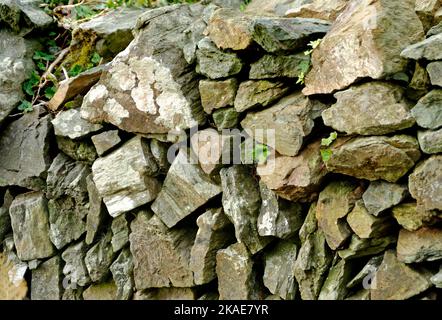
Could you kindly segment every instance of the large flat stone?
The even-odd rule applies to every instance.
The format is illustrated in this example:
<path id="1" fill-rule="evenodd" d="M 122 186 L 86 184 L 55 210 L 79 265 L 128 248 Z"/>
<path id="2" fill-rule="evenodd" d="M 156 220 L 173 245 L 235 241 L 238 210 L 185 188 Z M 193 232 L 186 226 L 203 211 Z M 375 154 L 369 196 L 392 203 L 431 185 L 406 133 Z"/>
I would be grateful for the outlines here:
<path id="1" fill-rule="evenodd" d="M 415 231 L 410 231 L 403 229 L 400 231 L 397 245 L 397 257 L 399 261 L 406 263 L 418 263 L 424 261 L 433 261 L 442 259 L 442 230 L 435 228 L 421 228 Z"/>

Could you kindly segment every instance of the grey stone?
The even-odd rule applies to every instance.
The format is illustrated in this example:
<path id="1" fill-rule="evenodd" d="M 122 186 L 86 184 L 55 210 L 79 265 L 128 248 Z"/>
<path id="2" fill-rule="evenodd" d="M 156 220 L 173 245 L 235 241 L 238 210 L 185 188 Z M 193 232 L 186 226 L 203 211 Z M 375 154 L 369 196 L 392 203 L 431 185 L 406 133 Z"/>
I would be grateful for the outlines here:
<path id="1" fill-rule="evenodd" d="M 112 232 L 112 238 L 111 242 L 112 246 L 114 252 L 117 252 L 123 248 L 129 241 L 129 225 L 127 219 L 125 215 L 122 215 L 117 217 L 112 220 L 111 228 Z"/>
<path id="2" fill-rule="evenodd" d="M 110 267 L 114 281 L 117 287 L 116 299 L 121 300 L 129 300 L 132 296 L 134 286 L 133 271 L 133 261 L 132 256 L 129 249 L 124 249 Z"/>
<path id="3" fill-rule="evenodd" d="M 14 199 L 9 190 L 6 190 L 6 191 L 2 197 L 2 204 L 0 207 L 0 242 L 2 242 L 11 229 L 11 221 L 9 211 L 9 209 L 12 203 L 13 199 Z"/>
<path id="4" fill-rule="evenodd" d="M 99 156 L 101 156 L 111 149 L 118 145 L 121 141 L 121 138 L 119 137 L 118 130 L 109 130 L 111 131 L 106 131 L 102 133 L 92 136 L 92 141 L 96 149 Z"/>
<path id="5" fill-rule="evenodd" d="M 79 300 L 83 300 L 83 295 L 82 297 L 83 291 L 83 287 L 76 287 L 75 289 L 69 287 L 65 289 L 63 293 L 62 300 L 75 301 Z"/>
<path id="6" fill-rule="evenodd" d="M 92 164 L 98 156 L 95 148 L 93 144 L 88 140 L 72 140 L 68 138 L 60 136 L 57 136 L 56 139 L 58 149 L 71 158 L 75 160 L 87 163 L 88 165 L 92 165 Z"/>
<path id="7" fill-rule="evenodd" d="M 435 288 L 442 288 L 442 267 L 441 267 L 438 273 L 437 273 L 430 278 L 431 282 L 437 287 Z"/>
<path id="8" fill-rule="evenodd" d="M 112 238 L 112 234 L 109 230 L 98 242 L 87 251 L 84 261 L 91 279 L 94 282 L 100 282 L 106 278 L 109 273 L 109 269 L 116 255 L 112 248 L 111 242 Z"/>
<path id="9" fill-rule="evenodd" d="M 372 181 L 367 189 L 364 193 L 362 197 L 364 202 L 365 207 L 369 213 L 375 216 L 379 216 L 383 212 L 388 209 L 398 204 L 403 200 L 409 195 L 407 186 L 405 185 L 391 183 L 383 181 Z"/>
<path id="10" fill-rule="evenodd" d="M 379 255 L 371 258 L 357 275 L 353 277 L 351 281 L 348 282 L 347 287 L 349 289 L 357 286 L 361 284 L 365 287 L 363 288 L 368 290 L 367 285 L 371 285 L 375 274 L 383 260 L 383 255 Z M 367 282 L 371 279 L 371 283 Z"/>
<path id="11" fill-rule="evenodd" d="M 83 241 L 71 245 L 65 249 L 61 256 L 65 264 L 63 268 L 63 273 L 65 276 L 67 287 L 74 290 L 79 286 L 85 286 L 89 284 L 91 280 L 84 260 L 87 251 L 87 247 Z M 65 299 L 64 295 L 62 299 Z M 71 292 L 74 294 L 76 292 Z"/>
<path id="12" fill-rule="evenodd" d="M 442 126 L 442 109 L 440 106 L 442 102 L 442 89 L 434 89 L 427 94 L 419 100 L 415 107 L 411 111 L 412 115 L 414 116 L 418 125 L 423 128 L 435 130 Z"/>
<path id="13" fill-rule="evenodd" d="M 36 269 L 32 271 L 31 290 L 31 300 L 60 300 L 62 296 L 63 289 L 62 288 L 62 275 L 61 258 L 58 256 L 56 256 L 43 263 Z"/>
<path id="14" fill-rule="evenodd" d="M 397 241 L 397 235 L 388 235 L 384 237 L 378 238 L 361 239 L 356 235 L 352 235 L 348 248 L 338 251 L 338 254 L 341 258 L 346 260 L 359 258 L 378 254 L 384 251 L 389 246 L 393 244 Z"/>
<path id="15" fill-rule="evenodd" d="M 429 228 L 425 227 L 414 231 L 409 231 L 405 229 L 400 230 L 397 245 L 397 257 L 399 261 L 406 263 L 418 263 L 424 261 L 432 261 L 442 259 L 442 230 L 435 228 Z"/>
<path id="16" fill-rule="evenodd" d="M 159 172 L 166 175 L 170 168 L 171 163 L 170 165 L 168 158 L 168 154 L 170 146 L 170 144 L 166 143 L 154 138 L 150 142 L 150 148 L 151 152 L 157 163 L 159 167 Z"/>
<path id="17" fill-rule="evenodd" d="M 286 77 L 289 78 L 298 78 L 301 72 L 302 64 L 309 64 L 309 57 L 302 53 L 297 54 L 289 55 L 271 55 L 269 54 L 265 55 L 257 61 L 252 63 L 250 66 L 249 79 L 266 79 Z"/>
<path id="18" fill-rule="evenodd" d="M 442 153 L 442 128 L 437 130 L 418 131 L 418 139 L 420 147 L 423 152 L 427 154 L 431 154 Z"/>
<path id="19" fill-rule="evenodd" d="M 317 202 L 313 202 L 310 206 L 307 214 L 301 227 L 299 231 L 299 238 L 302 244 L 307 240 L 308 236 L 316 231 L 318 227 L 317 222 L 316 214 Z"/>
<path id="20" fill-rule="evenodd" d="M 441 49 L 442 41 L 442 34 L 437 34 L 419 42 L 412 44 L 404 49 L 401 54 L 401 56 L 410 59 L 418 60 L 422 59 L 433 60 L 438 60 L 442 59 Z"/>
<path id="21" fill-rule="evenodd" d="M 433 85 L 437 86 L 442 87 L 442 79 L 441 75 L 442 71 L 442 62 L 438 61 L 434 62 L 432 62 L 427 65 L 427 70 L 430 77 L 431 83 Z"/>
<path id="22" fill-rule="evenodd" d="M 233 106 L 237 91 L 238 87 L 238 83 L 237 79 L 233 78 L 229 78 L 229 79 L 221 81 L 201 80 L 199 83 L 199 89 L 203 108 L 206 113 L 211 114 L 215 110 L 229 106 Z"/>
<path id="23" fill-rule="evenodd" d="M 93 124 L 81 118 L 79 109 L 70 109 L 65 111 L 61 111 L 52 121 L 53 127 L 54 127 L 55 135 L 67 137 L 71 139 L 75 139 L 84 137 L 101 129 L 102 129 L 102 125 L 98 124 Z"/>
<path id="24" fill-rule="evenodd" d="M 382 217 L 376 217 L 369 213 L 366 208 L 364 204 L 363 200 L 358 200 L 355 204 L 353 210 L 349 213 L 347 217 L 347 221 L 350 227 L 358 237 L 363 238 L 370 238 L 383 236 L 387 234 L 392 228 L 392 220 L 390 216 Z"/>
<path id="25" fill-rule="evenodd" d="M 104 208 L 103 201 L 98 192 L 92 179 L 92 175 L 89 175 L 86 179 L 89 203 L 89 208 L 86 220 L 86 236 L 85 240 L 86 244 L 92 244 L 103 227 L 103 223 L 106 216 L 106 213 Z"/>
<path id="26" fill-rule="evenodd" d="M 322 287 L 319 295 L 318 300 L 343 300 L 346 296 L 348 292 L 346 285 L 350 279 L 351 275 L 351 263 L 345 260 L 341 260 L 331 267 Z"/>
<path id="27" fill-rule="evenodd" d="M 218 130 L 228 129 L 237 127 L 239 120 L 239 113 L 232 107 L 230 108 L 225 108 L 219 109 L 213 112 L 213 119 L 214 123 Z"/>

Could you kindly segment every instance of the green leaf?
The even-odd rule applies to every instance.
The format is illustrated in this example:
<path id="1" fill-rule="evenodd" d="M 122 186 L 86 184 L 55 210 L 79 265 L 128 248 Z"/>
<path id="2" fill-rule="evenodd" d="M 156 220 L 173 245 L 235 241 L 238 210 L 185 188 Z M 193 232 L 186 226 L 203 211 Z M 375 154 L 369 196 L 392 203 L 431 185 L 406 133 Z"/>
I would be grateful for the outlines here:
<path id="1" fill-rule="evenodd" d="M 101 60 L 101 56 L 96 52 L 94 52 L 92 56 L 91 61 L 93 64 L 98 65 L 98 64 Z"/>
<path id="2" fill-rule="evenodd" d="M 44 52 L 40 51 L 36 51 L 34 54 L 33 59 L 36 60 L 53 61 L 55 59 L 54 55 L 48 54 Z"/>
<path id="3" fill-rule="evenodd" d="M 68 71 L 68 75 L 71 77 L 74 77 L 81 73 L 83 70 L 81 66 L 76 64 L 77 65 L 75 65 Z"/>
<path id="4" fill-rule="evenodd" d="M 320 150 L 321 154 L 322 160 L 325 162 L 329 161 L 332 155 L 332 151 L 329 149 L 322 149 Z"/>
<path id="5" fill-rule="evenodd" d="M 46 66 L 43 62 L 39 61 L 38 60 L 37 65 L 38 69 L 42 71 L 45 71 L 46 70 Z"/>
<path id="6" fill-rule="evenodd" d="M 74 11 L 77 20 L 80 19 L 88 18 L 93 16 L 97 13 L 95 11 L 88 6 L 84 5 L 81 5 L 74 7 L 73 11 Z"/>
<path id="7" fill-rule="evenodd" d="M 56 91 L 56 90 L 55 86 L 50 86 L 45 89 L 45 93 L 44 94 L 47 99 L 51 99 L 54 95 Z"/>
<path id="8" fill-rule="evenodd" d="M 269 150 L 267 145 L 261 144 L 256 144 L 253 150 L 253 161 L 258 164 L 265 163 L 269 155 Z"/>
<path id="9" fill-rule="evenodd" d="M 24 100 L 24 102 L 23 100 L 19 106 L 18 105 L 18 110 L 19 110 L 25 113 L 30 112 L 33 110 L 33 106 L 32 106 L 31 102 Z"/>
<path id="10" fill-rule="evenodd" d="M 34 95 L 33 88 L 37 85 L 38 85 L 40 80 L 40 76 L 38 74 L 35 70 L 33 70 L 29 78 L 23 84 L 23 91 L 30 96 L 32 96 Z"/>
<path id="11" fill-rule="evenodd" d="M 329 137 L 321 140 L 321 145 L 327 147 L 329 147 L 337 138 L 337 134 L 336 132 L 332 132 Z"/>

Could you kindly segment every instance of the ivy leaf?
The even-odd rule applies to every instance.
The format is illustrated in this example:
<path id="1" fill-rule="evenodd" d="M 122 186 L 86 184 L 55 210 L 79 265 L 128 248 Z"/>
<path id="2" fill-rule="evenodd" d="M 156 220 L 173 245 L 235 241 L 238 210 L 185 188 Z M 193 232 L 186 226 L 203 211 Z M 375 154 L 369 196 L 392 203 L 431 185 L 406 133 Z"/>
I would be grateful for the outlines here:
<path id="1" fill-rule="evenodd" d="M 23 89 L 27 95 L 32 96 L 34 95 L 33 88 L 38 84 L 40 80 L 40 76 L 38 74 L 34 69 L 31 74 L 30 78 L 23 83 Z"/>
<path id="2" fill-rule="evenodd" d="M 50 86 L 45 89 L 45 93 L 44 94 L 47 99 L 51 99 L 54 95 L 56 91 L 56 90 L 55 86 Z"/>
<path id="3" fill-rule="evenodd" d="M 42 71 L 45 71 L 46 70 L 46 66 L 43 62 L 39 61 L 38 60 L 37 65 L 38 69 Z"/>
<path id="4" fill-rule="evenodd" d="M 74 77 L 81 73 L 83 70 L 81 66 L 76 64 L 77 65 L 75 65 L 68 71 L 68 75 L 71 77 Z"/>
<path id="5" fill-rule="evenodd" d="M 332 132 L 329 137 L 321 140 L 321 145 L 327 147 L 329 147 L 337 138 L 337 134 L 336 132 Z"/>
<path id="6" fill-rule="evenodd" d="M 321 154 L 322 160 L 325 162 L 329 161 L 332 155 L 332 151 L 329 149 L 322 149 L 320 150 Z"/>
<path id="7" fill-rule="evenodd" d="M 101 60 L 101 56 L 96 52 L 94 52 L 92 56 L 91 61 L 94 65 L 98 65 L 98 64 Z"/>
<path id="8" fill-rule="evenodd" d="M 36 60 L 53 61 L 55 59 L 54 55 L 48 54 L 44 52 L 40 51 L 36 51 L 34 54 L 33 59 Z"/>
<path id="9" fill-rule="evenodd" d="M 24 102 L 23 100 L 19 106 L 18 105 L 18 110 L 19 110 L 25 113 L 30 112 L 33 110 L 33 106 L 32 106 L 31 102 L 24 100 Z"/>

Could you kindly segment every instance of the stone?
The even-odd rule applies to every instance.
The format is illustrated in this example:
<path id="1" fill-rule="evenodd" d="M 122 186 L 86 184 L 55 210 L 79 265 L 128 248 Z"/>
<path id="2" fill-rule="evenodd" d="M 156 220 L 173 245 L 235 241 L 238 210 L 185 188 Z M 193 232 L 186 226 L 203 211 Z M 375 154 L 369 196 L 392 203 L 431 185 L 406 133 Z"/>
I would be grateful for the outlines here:
<path id="1" fill-rule="evenodd" d="M 333 181 L 320 193 L 316 209 L 316 215 L 318 223 L 318 227 L 323 231 L 328 244 L 331 249 L 335 250 L 342 246 L 346 240 L 350 237 L 352 233 L 350 228 L 344 218 L 351 212 L 355 205 L 355 202 L 361 197 L 362 193 L 361 187 L 357 184 L 350 181 Z"/>
<path id="2" fill-rule="evenodd" d="M 367 301 L 371 299 L 370 296 L 370 291 L 365 289 L 361 289 L 363 290 L 360 290 L 354 294 L 350 296 L 349 296 L 344 300 L 354 300 Z"/>
<path id="3" fill-rule="evenodd" d="M 75 139 L 84 137 L 101 129 L 103 125 L 97 124 L 93 124 L 81 118 L 79 109 L 70 109 L 68 110 L 59 112 L 53 121 L 52 119 L 52 123 L 54 127 L 55 135 L 60 136 L 68 137 L 71 139 Z"/>
<path id="4" fill-rule="evenodd" d="M 97 159 L 92 166 L 93 180 L 100 196 L 102 197 L 109 213 L 113 217 L 115 217 L 152 201 L 155 199 L 160 190 L 160 183 L 157 179 L 153 177 L 158 171 L 158 166 L 154 158 L 149 149 L 148 143 L 141 136 L 136 136 L 127 142 L 115 151 L 104 157 Z"/>
<path id="5" fill-rule="evenodd" d="M 418 131 L 418 139 L 420 147 L 423 152 L 427 154 L 431 154 L 442 153 L 442 128 L 437 130 Z"/>
<path id="6" fill-rule="evenodd" d="M 351 264 L 345 260 L 341 260 L 331 267 L 322 287 L 319 295 L 318 300 L 343 300 L 346 296 L 348 292 L 346 285 L 350 279 L 351 275 Z"/>
<path id="7" fill-rule="evenodd" d="M 118 258 L 114 261 L 110 267 L 111 272 L 115 283 L 117 287 L 116 300 L 129 300 L 132 296 L 134 286 L 133 273 L 133 259 L 129 249 L 125 248 L 119 255 Z"/>
<path id="8" fill-rule="evenodd" d="M 116 146 L 122 141 L 119 135 L 119 134 L 118 130 L 109 130 L 111 131 L 106 131 L 96 135 L 92 136 L 91 139 L 99 156 L 103 155 L 108 151 L 112 149 Z"/>
<path id="9" fill-rule="evenodd" d="M 258 15 L 275 16 L 284 16 L 287 9 L 293 6 L 293 0 L 251 0 L 245 8 L 244 12 L 248 14 Z"/>
<path id="10" fill-rule="evenodd" d="M 365 207 L 363 200 L 358 200 L 355 204 L 353 210 L 349 213 L 347 217 L 347 221 L 350 227 L 357 236 L 361 238 L 371 238 L 383 236 L 387 234 L 392 228 L 391 219 L 389 216 L 383 217 L 376 217 L 370 214 Z"/>
<path id="11" fill-rule="evenodd" d="M 88 209 L 82 204 L 77 203 L 74 198 L 68 197 L 62 197 L 57 199 L 52 199 L 48 201 L 49 222 L 50 224 L 49 237 L 57 249 L 61 249 L 71 242 L 79 239 L 86 231 L 86 224 L 83 220 L 88 213 Z"/>
<path id="12" fill-rule="evenodd" d="M 417 200 L 418 211 L 423 210 L 427 211 L 435 209 L 442 210 L 442 183 L 441 185 L 442 177 L 442 156 L 436 155 L 420 163 L 409 177 L 409 184 L 408 184 L 410 192 L 413 198 Z"/>
<path id="13" fill-rule="evenodd" d="M 232 232 L 232 227 L 230 222 L 223 212 L 221 208 L 216 209 L 210 209 L 198 217 L 197 224 L 199 228 L 191 251 L 190 262 L 190 268 L 193 272 L 195 285 L 200 285 L 208 283 L 216 278 L 216 272 L 215 268 L 216 262 L 216 252 L 227 247 L 231 244 L 235 242 Z"/>
<path id="14" fill-rule="evenodd" d="M 85 162 L 89 165 L 93 165 L 92 164 L 98 156 L 96 150 L 94 146 L 88 139 L 82 140 L 72 140 L 68 138 L 60 136 L 57 136 L 56 139 L 58 149 L 71 158 L 77 161 Z"/>
<path id="15" fill-rule="evenodd" d="M 82 295 L 84 290 L 83 287 L 76 287 L 76 289 L 74 289 L 69 287 L 65 289 L 63 293 L 62 300 L 75 301 L 84 300 Z"/>
<path id="16" fill-rule="evenodd" d="M 314 120 L 319 117 L 321 113 L 327 106 L 319 102 L 313 101 L 303 95 L 302 93 L 298 92 L 284 98 L 271 107 L 261 111 L 248 113 L 241 125 L 249 135 L 259 142 L 268 145 L 276 150 L 279 154 L 287 156 L 296 156 L 301 149 L 305 138 L 312 132 L 314 125 Z M 274 136 L 271 140 L 267 138 L 271 131 L 264 135 L 262 130 L 274 130 Z"/>
<path id="17" fill-rule="evenodd" d="M 63 268 L 63 273 L 67 282 L 68 288 L 76 290 L 77 286 L 82 287 L 88 285 L 91 281 L 84 259 L 86 254 L 87 248 L 86 244 L 82 241 L 71 245 L 65 249 L 61 256 L 65 264 Z"/>
<path id="18" fill-rule="evenodd" d="M 255 300 L 259 298 L 260 294 L 257 279 L 257 275 L 254 269 L 254 262 L 246 246 L 242 243 L 236 243 L 225 249 L 219 250 L 216 255 L 216 271 L 218 279 L 218 284 L 219 300 Z"/>
<path id="19" fill-rule="evenodd" d="M 108 300 L 106 301 L 112 300 L 116 300 L 117 288 L 114 282 L 115 281 L 110 281 L 103 283 L 93 284 L 83 291 L 83 295 L 82 295 L 84 300 Z"/>
<path id="20" fill-rule="evenodd" d="M 427 69 L 431 82 L 432 85 L 442 87 L 442 79 L 441 75 L 442 71 L 442 62 L 438 61 L 434 62 L 432 62 L 427 65 Z"/>
<path id="21" fill-rule="evenodd" d="M 421 155 L 417 141 L 414 137 L 406 135 L 397 135 L 392 137 L 382 136 L 375 136 L 338 139 L 330 150 L 332 154 L 329 160 L 325 163 L 328 170 L 332 172 L 348 175 L 361 179 L 366 179 L 370 181 L 381 179 L 391 182 L 396 182 L 412 168 L 419 159 Z"/>
<path id="22" fill-rule="evenodd" d="M 116 254 L 113 250 L 111 244 L 112 236 L 111 232 L 107 232 L 98 242 L 87 251 L 84 261 L 90 277 L 93 282 L 99 282 L 105 279 L 109 273 L 109 269 L 114 259 Z"/>
<path id="23" fill-rule="evenodd" d="M 47 197 L 50 199 L 56 199 L 66 195 L 74 198 L 77 202 L 82 203 L 87 201 L 87 186 L 86 179 L 90 172 L 90 167 L 83 163 L 74 161 L 62 153 L 59 153 L 52 162 L 47 174 Z"/>
<path id="24" fill-rule="evenodd" d="M 137 35 L 125 50 L 120 53 L 111 63 L 108 71 L 103 72 L 99 82 L 93 87 L 84 98 L 81 110 L 81 117 L 93 123 L 108 122 L 125 131 L 143 134 L 154 134 L 166 133 L 172 130 L 184 130 L 205 122 L 205 114 L 201 106 L 198 84 L 199 79 L 194 69 L 188 65 L 183 53 L 183 48 L 186 36 L 184 32 L 190 24 L 200 17 L 203 6 L 192 6 L 182 5 L 156 9 L 147 11 L 139 18 L 138 23 Z"/>
<path id="25" fill-rule="evenodd" d="M 155 288 L 144 291 L 142 295 L 135 296 L 135 300 L 163 300 L 161 301 L 170 300 L 182 300 L 187 301 L 192 300 L 196 300 L 197 296 L 197 291 L 193 288 Z"/>
<path id="26" fill-rule="evenodd" d="M 14 240 L 18 258 L 23 261 L 28 261 L 36 259 L 41 259 L 49 257 L 54 253 L 54 248 L 49 237 L 49 227 L 47 201 L 42 192 L 29 192 L 15 197 L 9 209 L 11 220 L 11 225 L 13 230 Z"/>
<path id="27" fill-rule="evenodd" d="M 309 208 L 308 212 L 300 229 L 299 230 L 299 238 L 302 244 L 304 244 L 310 234 L 314 233 L 317 229 L 317 225 L 316 212 L 317 202 L 312 202 Z"/>
<path id="28" fill-rule="evenodd" d="M 60 300 L 62 296 L 62 274 L 61 259 L 58 255 L 41 264 L 38 268 L 32 271 L 31 288 L 31 300 Z"/>
<path id="29" fill-rule="evenodd" d="M 384 181 L 372 181 L 367 189 L 364 193 L 362 197 L 364 202 L 365 207 L 370 214 L 377 217 L 386 210 L 402 202 L 409 194 L 407 186 L 402 184 L 397 184 L 391 183 Z"/>
<path id="30" fill-rule="evenodd" d="M 350 0 L 331 0 L 325 2 L 321 0 L 313 0 L 311 1 L 301 1 L 299 6 L 290 7 L 285 13 L 285 17 L 296 17 L 313 18 L 326 20 L 330 21 L 334 21 L 345 8 L 349 1 Z"/>
<path id="31" fill-rule="evenodd" d="M 442 34 L 438 34 L 430 36 L 426 39 L 419 42 L 416 41 L 412 44 L 408 46 L 401 52 L 401 56 L 410 59 L 417 60 L 424 59 L 432 61 L 434 60 L 438 60 L 442 59 L 441 49 L 442 41 Z"/>
<path id="32" fill-rule="evenodd" d="M 244 243 L 252 255 L 263 249 L 270 241 L 270 239 L 259 235 L 257 224 L 261 203 L 261 197 L 258 183 L 252 175 L 247 167 L 242 165 L 234 165 L 234 166 L 221 169 L 220 174 L 223 192 L 222 197 L 222 201 L 224 212 L 235 227 L 235 236 L 239 243 Z"/>
<path id="33" fill-rule="evenodd" d="M 276 295 L 285 300 L 294 300 L 298 291 L 297 284 L 294 273 L 294 265 L 296 261 L 297 249 L 297 245 L 289 241 L 281 241 L 270 251 L 265 253 L 264 258 L 264 276 L 263 278 L 264 284 L 272 294 Z"/>
<path id="34" fill-rule="evenodd" d="M 210 200 L 221 193 L 221 187 L 208 176 L 204 172 L 197 164 L 193 163 L 187 154 L 186 150 L 182 149 L 174 160 L 168 172 L 162 188 L 157 198 L 151 207 L 158 217 L 170 228 L 202 206 Z"/>
<path id="35" fill-rule="evenodd" d="M 17 120 L 6 126 L 0 136 L 0 167 L 0 187 L 17 185 L 23 187 L 34 190 L 39 190 L 43 189 L 47 170 L 50 166 L 51 160 L 49 153 L 49 143 L 51 131 L 50 115 L 40 117 L 39 114 L 42 109 L 34 107 L 34 111 L 27 113 Z"/>
<path id="36" fill-rule="evenodd" d="M 385 0 L 367 1 L 351 0 L 333 24 L 332 28 L 322 40 L 318 48 L 313 51 L 312 58 L 312 68 L 305 80 L 305 86 L 303 93 L 307 95 L 318 94 L 328 94 L 345 88 L 358 80 L 363 78 L 382 79 L 404 71 L 407 66 L 407 60 L 399 55 L 405 47 L 423 39 L 424 35 L 422 25 L 414 10 L 415 0 L 407 0 L 400 3 Z M 405 23 L 408 27 L 406 29 L 402 28 Z M 389 50 L 377 50 L 385 47 Z"/>
<path id="37" fill-rule="evenodd" d="M 260 80 L 254 81 L 250 80 L 248 81 L 242 82 L 239 86 L 237 94 L 235 100 L 234 105 L 236 112 L 242 112 L 252 108 L 260 106 L 265 107 L 276 101 L 287 93 L 289 88 L 282 82 L 277 81 L 273 82 L 266 80 Z"/>
<path id="38" fill-rule="evenodd" d="M 149 288 L 178 287 L 182 288 L 194 286 L 193 272 L 190 268 L 190 263 L 191 249 L 195 238 L 196 230 L 189 228 L 178 228 L 168 229 L 155 214 L 150 220 L 149 216 L 141 212 L 131 224 L 130 245 L 130 249 L 133 257 L 135 286 L 137 290 L 143 290 Z"/>
<path id="39" fill-rule="evenodd" d="M 440 268 L 439 272 L 434 275 L 430 278 L 430 280 L 436 287 L 437 288 L 442 288 L 442 268 Z"/>
<path id="40" fill-rule="evenodd" d="M 411 112 L 417 123 L 420 127 L 433 130 L 438 128 L 442 126 L 442 110 L 440 107 L 442 100 L 442 89 L 434 89 L 427 94 L 419 100 L 415 107 L 411 111 Z"/>
<path id="41" fill-rule="evenodd" d="M 223 52 L 216 47 L 208 38 L 203 38 L 198 44 L 198 49 L 196 53 L 197 61 L 196 72 L 211 79 L 217 79 L 224 78 L 235 75 L 241 72 L 243 64 L 239 57 L 234 53 Z"/>
<path id="42" fill-rule="evenodd" d="M 373 283 L 369 283 L 370 279 L 372 281 L 376 272 L 381 264 L 383 259 L 383 255 L 379 255 L 371 258 L 357 275 L 353 277 L 351 281 L 350 280 L 346 286 L 346 287 L 350 289 L 362 284 L 365 290 L 369 289 L 368 286 L 369 284 L 370 288 Z"/>
<path id="43" fill-rule="evenodd" d="M 404 300 L 415 296 L 428 289 L 431 285 L 429 278 L 426 274 L 421 273 L 398 261 L 394 251 L 390 250 L 385 252 L 383 260 L 377 272 L 374 280 L 376 284 L 375 288 L 371 288 L 371 300 Z"/>
<path id="44" fill-rule="evenodd" d="M 397 235 L 388 235 L 384 237 L 378 238 L 361 239 L 356 235 L 352 235 L 348 248 L 338 251 L 338 255 L 343 259 L 347 260 L 351 259 L 355 259 L 368 256 L 376 255 L 384 251 L 389 246 L 393 244 L 397 241 Z"/>
<path id="45" fill-rule="evenodd" d="M 299 18 L 287 18 L 259 17 L 254 19 L 252 24 L 253 40 L 259 44 L 264 50 L 270 53 L 274 53 L 295 52 L 301 50 L 306 47 L 311 40 L 315 40 L 324 36 L 330 30 L 330 24 L 329 22 L 317 19 Z"/>
<path id="46" fill-rule="evenodd" d="M 89 175 L 86 179 L 89 203 L 89 209 L 87 214 L 86 223 L 86 232 L 85 243 L 89 245 L 93 243 L 96 239 L 99 233 L 103 227 L 103 223 L 106 217 L 106 213 L 104 208 L 103 201 L 98 192 L 92 179 L 92 175 Z"/>
<path id="47" fill-rule="evenodd" d="M 27 270 L 27 265 L 19 260 L 12 252 L 12 254 L 0 253 L 0 276 L 2 280 L 2 284 L 0 287 L 0 299 L 5 300 L 23 300 L 26 298 L 28 290 L 28 285 L 24 277 Z"/>
<path id="48" fill-rule="evenodd" d="M 397 259 L 402 262 L 407 263 L 418 263 L 424 261 L 432 261 L 442 259 L 442 230 L 435 228 L 429 228 L 425 227 L 415 231 L 409 231 L 405 229 L 400 230 L 397 245 Z"/>
<path id="49" fill-rule="evenodd" d="M 238 83 L 237 79 L 233 78 L 229 78 L 229 79 L 221 81 L 201 80 L 199 83 L 199 89 L 201 97 L 201 100 L 204 111 L 208 114 L 212 114 L 213 111 L 222 108 L 234 105 L 236 94 L 238 87 Z"/>
<path id="50" fill-rule="evenodd" d="M 429 211 L 417 210 L 417 205 L 414 201 L 414 203 L 403 203 L 399 205 L 392 208 L 392 215 L 403 228 L 409 231 L 415 231 L 419 229 L 424 226 L 428 226 L 438 222 L 439 219 L 436 211 Z"/>
<path id="51" fill-rule="evenodd" d="M 254 80 L 278 78 L 298 78 L 301 72 L 302 65 L 309 63 L 309 57 L 302 53 L 290 55 L 273 55 L 267 54 L 255 62 L 251 63 L 250 67 L 249 78 Z"/>
<path id="52" fill-rule="evenodd" d="M 9 212 L 9 209 L 14 199 L 12 195 L 8 189 L 0 199 L 2 199 L 2 204 L 0 207 L 0 242 L 2 242 L 11 229 L 11 220 Z"/>
<path id="53" fill-rule="evenodd" d="M 409 84 L 409 88 L 412 89 L 408 91 L 407 94 L 412 100 L 418 100 L 428 93 L 431 85 L 429 76 L 426 69 L 421 65 L 423 64 L 416 60 L 413 76 Z"/>
<path id="54" fill-rule="evenodd" d="M 423 25 L 425 30 L 428 30 L 432 25 L 433 27 L 433 21 L 435 17 L 436 11 L 441 7 L 442 3 L 438 0 L 417 0 L 415 6 L 415 10 Z"/>
<path id="55" fill-rule="evenodd" d="M 111 242 L 112 246 L 114 252 L 117 252 L 123 248 L 129 241 L 129 235 L 130 231 L 129 228 L 129 224 L 125 215 L 120 215 L 112 220 L 111 226 L 112 234 L 112 238 Z"/>
<path id="56" fill-rule="evenodd" d="M 259 184 L 262 203 L 257 223 L 259 236 L 273 236 L 282 239 L 287 239 L 294 235 L 301 227 L 304 221 L 303 210 L 302 206 L 297 203 L 290 202 L 284 199 L 279 199 L 276 194 L 272 191 L 261 181 Z"/>
<path id="57" fill-rule="evenodd" d="M 405 99 L 404 94 L 404 90 L 398 85 L 380 82 L 368 82 L 368 83 L 353 86 L 346 90 L 335 93 L 334 96 L 338 102 L 323 112 L 322 117 L 325 124 L 340 132 L 344 132 L 348 134 L 371 135 L 382 135 L 405 129 L 413 126 L 415 121 L 410 112 L 411 106 Z"/>
<path id="58" fill-rule="evenodd" d="M 439 23 L 431 27 L 428 31 L 426 35 L 427 38 L 432 37 L 430 36 L 436 35 L 442 33 L 442 22 L 439 22 Z"/>
<path id="59" fill-rule="evenodd" d="M 265 164 L 257 166 L 257 173 L 268 188 L 275 191 L 277 195 L 285 199 L 293 201 L 309 202 L 317 197 L 317 192 L 327 172 L 326 168 L 323 164 L 320 152 L 320 141 L 316 141 L 309 144 L 300 152 L 298 156 L 293 157 L 283 156 L 277 156 L 273 159 L 271 159 Z"/>
<path id="60" fill-rule="evenodd" d="M 213 112 L 213 119 L 214 123 L 218 130 L 229 129 L 237 127 L 239 120 L 239 116 L 240 114 L 232 107 L 230 108 L 225 108 L 219 109 Z"/>

